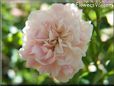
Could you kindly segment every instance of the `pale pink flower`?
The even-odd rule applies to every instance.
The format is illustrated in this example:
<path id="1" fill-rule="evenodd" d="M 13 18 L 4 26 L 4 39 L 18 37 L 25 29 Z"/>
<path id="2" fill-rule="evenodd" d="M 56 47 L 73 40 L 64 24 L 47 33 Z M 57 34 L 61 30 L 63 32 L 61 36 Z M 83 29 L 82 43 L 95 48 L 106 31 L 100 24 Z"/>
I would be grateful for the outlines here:
<path id="1" fill-rule="evenodd" d="M 86 51 L 92 34 L 92 28 L 93 28 L 90 22 L 86 22 L 83 20 L 82 20 L 81 16 L 82 11 L 77 8 L 74 4 L 68 4 L 64 5 L 60 4 L 53 4 L 51 8 L 47 10 L 43 11 L 41 10 L 37 11 L 33 11 L 28 18 L 25 28 L 23 29 L 24 35 L 24 39 L 23 41 L 24 43 L 20 51 L 21 56 L 27 61 L 27 66 L 33 68 L 37 69 L 40 73 L 48 73 L 53 77 L 61 81 L 61 82 L 65 82 L 72 78 L 75 73 L 79 71 L 83 66 L 82 57 L 86 55 Z"/>

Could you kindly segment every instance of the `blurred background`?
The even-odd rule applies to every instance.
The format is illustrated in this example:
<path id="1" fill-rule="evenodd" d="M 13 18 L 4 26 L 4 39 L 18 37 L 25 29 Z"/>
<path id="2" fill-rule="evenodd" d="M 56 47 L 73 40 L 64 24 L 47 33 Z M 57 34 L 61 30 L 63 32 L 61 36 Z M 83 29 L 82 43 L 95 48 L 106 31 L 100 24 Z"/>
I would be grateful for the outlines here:
<path id="1" fill-rule="evenodd" d="M 54 3 L 60 2 L 64 4 L 68 2 L 70 3 L 76 1 L 74 0 L 30 0 L 32 1 L 26 0 L 3 0 L 1 3 L 2 7 L 1 11 L 2 21 L 2 41 L 1 39 L 2 47 L 2 80 L 0 77 L 0 82 L 3 84 L 41 84 L 39 85 L 46 84 L 107 84 L 114 84 L 114 34 L 113 27 L 114 29 L 113 17 L 113 13 L 114 13 L 112 4 L 111 6 L 102 7 L 104 6 L 98 7 L 89 7 L 85 6 L 85 7 L 78 4 L 78 8 L 83 9 L 83 19 L 87 21 L 91 21 L 94 27 L 92 38 L 88 48 L 86 57 L 83 57 L 82 59 L 85 65 L 83 69 L 82 69 L 77 73 L 75 75 L 69 82 L 65 83 L 60 83 L 60 82 L 56 80 L 52 80 L 47 74 L 40 74 L 34 69 L 26 68 L 25 65 L 25 61 L 21 59 L 21 58 L 18 53 L 19 48 L 22 46 L 22 39 L 23 33 L 22 35 L 22 30 L 25 25 L 25 20 L 26 22 L 27 18 L 31 11 L 38 10 L 40 9 L 45 10 L 49 7 Z"/>

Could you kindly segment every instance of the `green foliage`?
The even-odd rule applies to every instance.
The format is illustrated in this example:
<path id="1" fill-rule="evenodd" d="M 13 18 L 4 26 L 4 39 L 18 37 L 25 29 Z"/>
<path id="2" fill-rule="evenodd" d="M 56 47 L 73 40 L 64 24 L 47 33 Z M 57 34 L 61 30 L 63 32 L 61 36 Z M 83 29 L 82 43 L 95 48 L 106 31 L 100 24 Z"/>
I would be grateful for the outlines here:
<path id="1" fill-rule="evenodd" d="M 25 61 L 22 60 L 18 53 L 18 51 L 22 44 L 22 30 L 25 24 L 25 22 L 30 12 L 34 10 L 39 10 L 42 5 L 44 4 L 44 0 L 42 1 L 39 0 L 39 1 L 35 3 L 36 2 L 29 3 L 31 2 L 23 3 L 12 3 L 2 2 L 2 49 L 2 75 L 2 83 L 5 84 L 52 84 L 62 84 L 59 82 L 50 78 L 49 78 L 48 74 L 39 74 L 36 70 L 28 68 L 25 67 Z M 113 8 L 111 7 L 104 7 L 106 8 L 98 7 L 80 7 L 79 5 L 79 8 L 83 9 L 83 18 L 87 21 L 91 21 L 94 27 L 92 38 L 88 48 L 86 57 L 83 57 L 82 59 L 85 65 L 83 69 L 82 69 L 77 73 L 75 75 L 69 82 L 65 83 L 62 83 L 65 84 L 114 84 L 114 42 L 114 38 L 113 34 L 112 29 L 114 25 L 111 25 L 108 21 L 109 18 L 107 16 L 108 13 L 112 12 Z M 12 9 L 15 9 L 13 8 L 18 8 L 22 13 L 22 15 L 17 16 L 12 13 Z M 48 1 L 46 2 L 48 6 L 51 6 L 53 2 L 49 1 L 48 3 Z M 103 40 L 103 35 L 109 36 L 107 40 L 104 39 L 106 38 L 105 36 Z M 107 30 L 105 34 L 101 32 L 105 30 L 106 29 Z M 68 1 L 69 3 L 69 0 L 65 0 Z M 54 1 L 57 2 L 56 0 Z"/>

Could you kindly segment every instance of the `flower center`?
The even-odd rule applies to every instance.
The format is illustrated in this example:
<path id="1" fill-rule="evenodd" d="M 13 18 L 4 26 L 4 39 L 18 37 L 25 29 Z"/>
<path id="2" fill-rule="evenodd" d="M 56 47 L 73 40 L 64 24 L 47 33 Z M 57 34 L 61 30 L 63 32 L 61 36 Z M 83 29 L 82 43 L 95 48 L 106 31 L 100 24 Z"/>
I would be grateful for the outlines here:
<path id="1" fill-rule="evenodd" d="M 73 38 L 71 36 L 73 35 L 71 33 L 69 29 L 69 31 L 64 29 L 65 28 L 62 28 L 58 31 L 50 30 L 49 35 L 48 43 L 54 47 L 50 48 L 55 51 L 57 50 L 58 51 L 62 53 L 63 53 L 63 50 L 66 45 L 67 47 L 67 43 L 71 41 L 70 40 Z M 62 30 L 61 31 L 61 29 L 62 29 Z"/>

